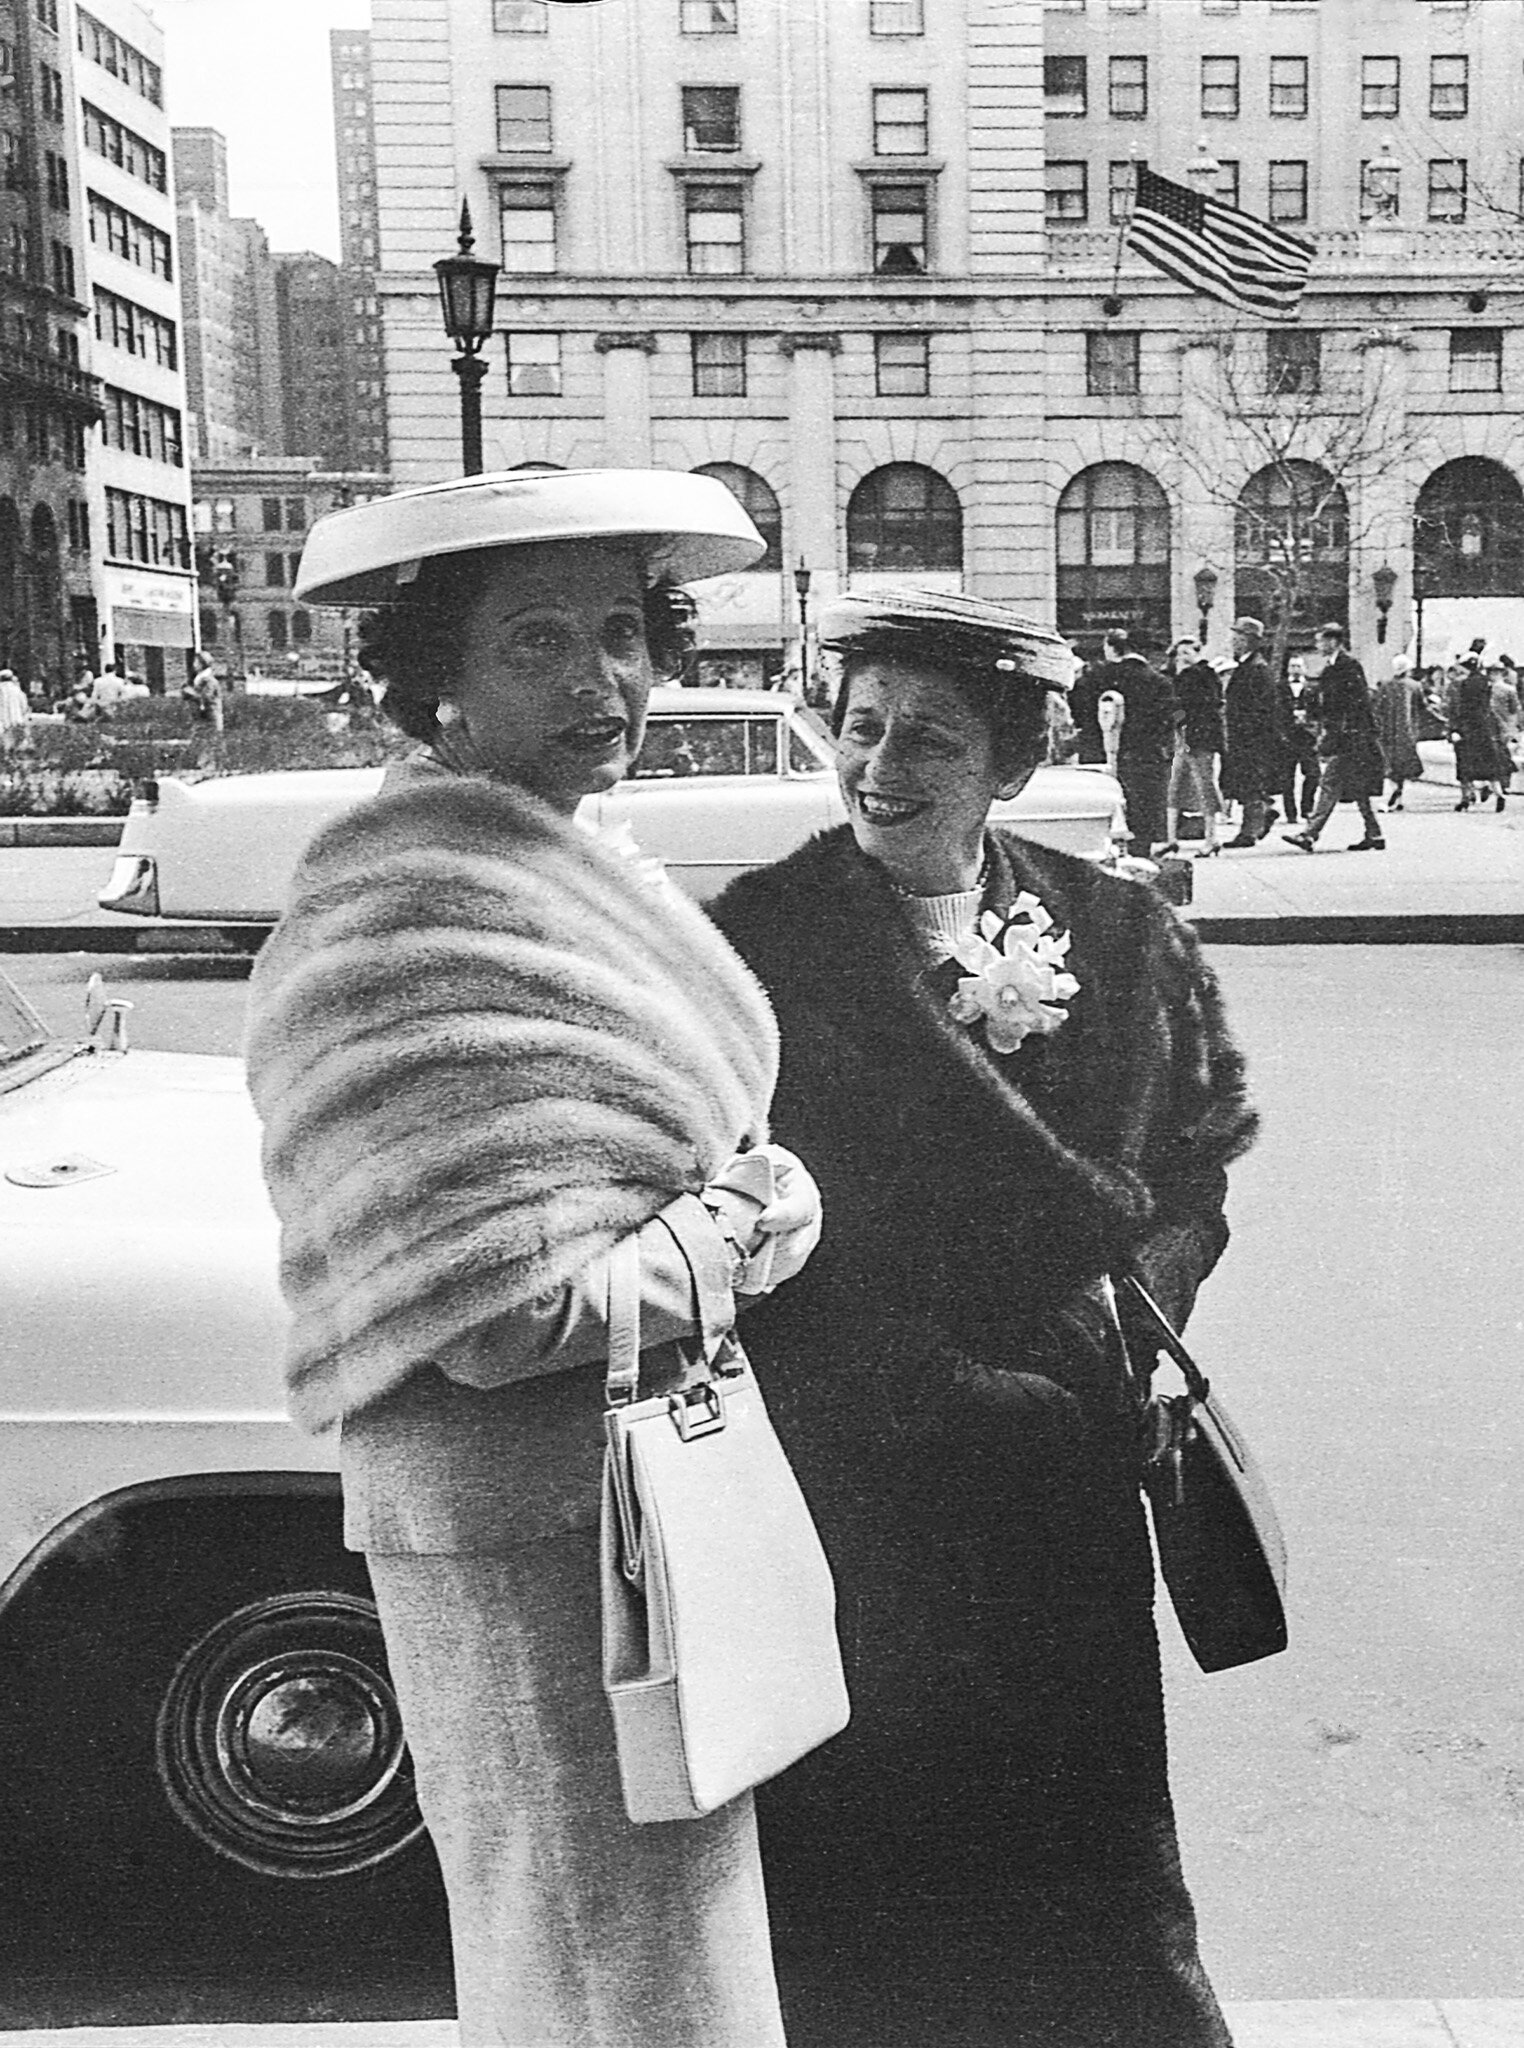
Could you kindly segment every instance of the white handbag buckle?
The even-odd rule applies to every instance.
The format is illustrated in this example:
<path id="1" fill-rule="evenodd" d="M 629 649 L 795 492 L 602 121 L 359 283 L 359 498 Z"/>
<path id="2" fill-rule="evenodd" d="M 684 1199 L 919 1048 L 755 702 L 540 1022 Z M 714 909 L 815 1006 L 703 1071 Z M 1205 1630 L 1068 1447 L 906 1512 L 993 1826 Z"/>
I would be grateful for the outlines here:
<path id="1" fill-rule="evenodd" d="M 706 1380 L 668 1395 L 669 1411 L 680 1439 L 685 1442 L 716 1433 L 726 1427 L 726 1419 L 723 1397 L 719 1388 L 712 1381 Z"/>

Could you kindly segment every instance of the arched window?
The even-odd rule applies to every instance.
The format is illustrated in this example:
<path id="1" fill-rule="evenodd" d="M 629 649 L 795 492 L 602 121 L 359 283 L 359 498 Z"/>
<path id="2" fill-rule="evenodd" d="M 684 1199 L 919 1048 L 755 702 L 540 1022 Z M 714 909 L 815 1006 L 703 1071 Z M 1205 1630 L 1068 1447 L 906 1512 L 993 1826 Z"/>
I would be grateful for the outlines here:
<path id="1" fill-rule="evenodd" d="M 710 476 L 724 484 L 738 500 L 754 523 L 767 546 L 766 554 L 751 566 L 752 570 L 778 572 L 782 569 L 781 538 L 781 512 L 778 500 L 770 485 L 756 472 L 742 465 L 724 462 L 699 465 L 694 473 Z"/>
<path id="2" fill-rule="evenodd" d="M 1170 635 L 1170 510 L 1164 491 L 1144 470 L 1126 463 L 1101 463 L 1079 472 L 1062 490 L 1056 512 L 1058 627 L 1085 652 L 1094 652 L 1104 631 L 1117 626 L 1162 642 Z"/>
<path id="3" fill-rule="evenodd" d="M 871 472 L 858 483 L 849 500 L 846 519 L 849 571 L 899 574 L 920 571 L 962 571 L 962 511 L 956 492 L 937 472 L 920 464 L 894 463 Z"/>
<path id="4" fill-rule="evenodd" d="M 284 611 L 272 610 L 267 614 L 267 638 L 271 650 L 285 650 L 288 643 L 287 619 Z"/>
<path id="5" fill-rule="evenodd" d="M 1487 458 L 1467 457 L 1448 462 L 1431 475 L 1420 490 L 1415 509 L 1414 548 L 1415 597 L 1421 599 L 1451 595 L 1524 595 L 1524 492 L 1513 472 Z"/>
<path id="6" fill-rule="evenodd" d="M 1348 625 L 1349 521 L 1347 497 L 1335 478 L 1319 465 L 1290 458 L 1256 472 L 1241 489 L 1235 516 L 1235 614 L 1260 618 L 1271 635 L 1282 618 L 1289 619 L 1289 647 L 1307 648 L 1318 625 L 1328 620 Z"/>
<path id="7" fill-rule="evenodd" d="M 300 608 L 293 612 L 291 623 L 292 641 L 298 645 L 308 645 L 312 638 L 312 622 L 310 613 Z"/>

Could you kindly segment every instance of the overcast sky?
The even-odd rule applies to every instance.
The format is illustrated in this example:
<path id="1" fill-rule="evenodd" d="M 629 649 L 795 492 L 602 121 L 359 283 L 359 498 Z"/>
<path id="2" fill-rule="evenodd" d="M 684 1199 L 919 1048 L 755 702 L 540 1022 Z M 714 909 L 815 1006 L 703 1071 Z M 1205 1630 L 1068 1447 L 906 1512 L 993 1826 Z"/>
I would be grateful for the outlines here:
<path id="1" fill-rule="evenodd" d="M 166 36 L 166 95 L 170 119 L 175 126 L 217 128 L 227 140 L 231 212 L 259 220 L 276 251 L 313 250 L 337 260 L 339 252 L 328 36 L 331 27 L 369 27 L 369 0 L 144 0 Z"/>

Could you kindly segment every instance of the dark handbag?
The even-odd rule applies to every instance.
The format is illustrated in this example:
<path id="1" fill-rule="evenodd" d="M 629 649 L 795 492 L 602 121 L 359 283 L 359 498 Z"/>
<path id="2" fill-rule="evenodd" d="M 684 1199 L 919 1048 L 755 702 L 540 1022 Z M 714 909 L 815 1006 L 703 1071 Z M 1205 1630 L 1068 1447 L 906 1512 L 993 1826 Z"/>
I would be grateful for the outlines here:
<path id="1" fill-rule="evenodd" d="M 1138 1312 L 1153 1353 L 1152 1365 L 1163 1352 L 1176 1364 L 1186 1384 L 1184 1393 L 1148 1396 L 1144 1406 L 1145 1454 L 1143 1485 L 1150 1504 L 1161 1570 L 1185 1640 L 1202 1671 L 1214 1672 L 1257 1661 L 1286 1649 L 1288 1637 L 1284 1602 L 1287 1562 L 1284 1537 L 1262 1473 L 1243 1438 L 1167 1317 L 1138 1280 L 1126 1275 L 1118 1289 Z"/>

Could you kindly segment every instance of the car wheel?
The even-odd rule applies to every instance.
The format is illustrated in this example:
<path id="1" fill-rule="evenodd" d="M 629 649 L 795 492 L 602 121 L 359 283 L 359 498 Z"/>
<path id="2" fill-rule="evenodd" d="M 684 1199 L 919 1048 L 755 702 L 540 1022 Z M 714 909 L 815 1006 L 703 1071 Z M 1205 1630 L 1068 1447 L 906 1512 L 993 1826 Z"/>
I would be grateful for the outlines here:
<path id="1" fill-rule="evenodd" d="M 130 1929 L 160 1952 L 213 1951 L 235 1926 L 245 1954 L 262 1941 L 291 1969 L 297 1953 L 356 1938 L 395 1943 L 399 1913 L 433 1966 L 445 1949 L 445 1918 L 436 1862 L 422 1826 L 364 1561 L 343 1551 L 336 1500 L 245 1496 L 130 1507 L 83 1549 L 59 1557 L 34 1579 L 8 1623 L 0 1697 L 0 1740 L 19 1763 L 0 1792 L 22 1903 L 51 1926 L 92 1914 L 115 1935 Z"/>

